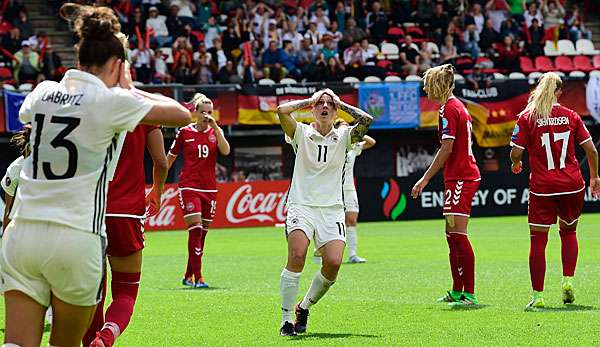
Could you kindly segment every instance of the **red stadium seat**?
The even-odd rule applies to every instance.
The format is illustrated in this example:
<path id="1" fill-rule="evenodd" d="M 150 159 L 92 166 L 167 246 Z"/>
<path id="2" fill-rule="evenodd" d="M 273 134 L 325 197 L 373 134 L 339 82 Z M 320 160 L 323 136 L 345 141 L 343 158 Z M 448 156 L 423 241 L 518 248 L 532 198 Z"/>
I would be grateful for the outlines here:
<path id="1" fill-rule="evenodd" d="M 593 57 L 593 65 L 594 69 L 600 70 L 600 55 L 597 55 Z"/>
<path id="2" fill-rule="evenodd" d="M 405 34 L 404 30 L 400 27 L 391 27 L 390 29 L 389 27 L 387 34 L 390 36 L 394 36 L 401 37 L 405 36 Z"/>
<path id="3" fill-rule="evenodd" d="M 572 71 L 576 70 L 570 58 L 566 56 L 557 56 L 555 60 L 556 69 L 557 69 L 562 72 L 568 73 Z"/>
<path id="4" fill-rule="evenodd" d="M 535 58 L 535 66 L 537 70 L 543 72 L 547 72 L 555 70 L 555 68 L 550 58 L 546 56 L 539 56 Z"/>
<path id="5" fill-rule="evenodd" d="M 573 61 L 575 69 L 580 71 L 587 72 L 594 70 L 594 68 L 591 64 L 589 58 L 586 56 L 575 56 Z"/>
<path id="6" fill-rule="evenodd" d="M 377 66 L 381 68 L 386 70 L 390 69 L 393 63 L 391 61 L 387 60 L 381 60 L 377 62 Z"/>
<path id="7" fill-rule="evenodd" d="M 406 29 L 406 33 L 410 35 L 414 38 L 420 39 L 425 38 L 425 35 L 423 31 L 420 27 L 415 26 L 411 26 Z"/>
<path id="8" fill-rule="evenodd" d="M 0 67 L 0 80 L 9 80 L 13 79 L 13 75 L 11 70 L 5 67 Z"/>

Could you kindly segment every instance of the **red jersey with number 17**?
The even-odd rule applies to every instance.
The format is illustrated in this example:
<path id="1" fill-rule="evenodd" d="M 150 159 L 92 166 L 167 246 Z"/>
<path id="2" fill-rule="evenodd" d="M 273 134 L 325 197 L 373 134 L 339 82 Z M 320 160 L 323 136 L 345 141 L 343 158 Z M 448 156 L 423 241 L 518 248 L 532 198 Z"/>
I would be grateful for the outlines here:
<path id="1" fill-rule="evenodd" d="M 440 142 L 445 139 L 454 139 L 453 149 L 450 156 L 444 166 L 444 181 L 451 181 L 459 180 L 474 181 L 480 179 L 480 173 L 476 164 L 476 160 L 472 151 L 472 119 L 462 102 L 452 95 L 443 106 L 441 106 L 439 112 L 440 115 L 438 127 L 438 134 Z"/>
<path id="2" fill-rule="evenodd" d="M 194 190 L 202 192 L 217 192 L 216 181 L 216 167 L 218 146 L 217 145 L 217 137 L 213 128 L 209 127 L 203 131 L 197 129 L 195 123 L 180 129 L 177 133 L 169 153 L 173 155 L 183 155 L 184 164 L 180 175 L 179 188 Z"/>
<path id="3" fill-rule="evenodd" d="M 584 143 L 592 139 L 580 116 L 575 112 L 559 104 L 555 104 L 552 109 L 551 114 L 548 118 L 540 118 L 534 122 L 530 120 L 528 112 L 521 113 L 513 132 L 511 146 L 528 150 L 531 174 L 529 182 L 531 194 L 544 196 L 559 195 L 573 193 L 583 190 L 585 185 L 575 154 L 575 145 Z"/>
<path id="4" fill-rule="evenodd" d="M 144 155 L 148 133 L 158 128 L 155 126 L 139 125 L 131 132 L 127 133 L 120 155 L 114 175 L 109 185 L 107 199 L 108 203 L 107 205 L 106 216 L 137 217 L 141 218 L 145 216 L 145 178 Z"/>

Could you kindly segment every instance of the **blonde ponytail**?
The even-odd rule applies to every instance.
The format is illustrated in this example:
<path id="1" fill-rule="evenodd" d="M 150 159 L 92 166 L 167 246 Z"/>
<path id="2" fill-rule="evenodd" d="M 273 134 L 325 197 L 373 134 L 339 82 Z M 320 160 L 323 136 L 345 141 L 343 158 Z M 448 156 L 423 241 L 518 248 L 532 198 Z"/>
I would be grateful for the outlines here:
<path id="1" fill-rule="evenodd" d="M 560 76 L 553 72 L 546 72 L 541 78 L 537 86 L 531 93 L 528 100 L 528 103 L 525 110 L 529 115 L 529 119 L 535 121 L 540 118 L 548 118 L 552 112 L 552 108 L 556 100 L 555 93 L 562 88 L 562 82 Z"/>
<path id="2" fill-rule="evenodd" d="M 211 100 L 205 95 L 201 93 L 196 93 L 192 99 L 191 102 L 195 107 L 196 111 L 197 110 L 200 104 L 213 104 Z"/>
<path id="3" fill-rule="evenodd" d="M 454 78 L 455 68 L 450 64 L 445 64 L 428 69 L 425 73 L 423 78 L 424 84 L 424 89 L 430 99 L 436 100 L 444 104 L 452 94 L 455 87 Z"/>

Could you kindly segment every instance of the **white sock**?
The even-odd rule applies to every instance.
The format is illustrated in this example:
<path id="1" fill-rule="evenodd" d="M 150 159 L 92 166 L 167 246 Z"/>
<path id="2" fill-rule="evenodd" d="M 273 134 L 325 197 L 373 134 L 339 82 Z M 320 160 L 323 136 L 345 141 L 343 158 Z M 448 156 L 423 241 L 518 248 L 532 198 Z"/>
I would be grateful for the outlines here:
<path id="1" fill-rule="evenodd" d="M 301 272 L 296 273 L 288 270 L 284 268 L 281 274 L 280 283 L 281 306 L 282 312 L 282 326 L 286 321 L 292 323 L 293 323 L 294 308 L 298 291 Z"/>
<path id="2" fill-rule="evenodd" d="M 304 298 L 300 304 L 300 308 L 307 309 L 318 302 L 335 282 L 329 280 L 323 276 L 320 270 L 314 276 L 310 287 L 307 293 Z"/>
<path id="3" fill-rule="evenodd" d="M 356 226 L 347 226 L 346 231 L 347 246 L 348 248 L 349 257 L 352 257 L 357 255 L 357 239 Z"/>

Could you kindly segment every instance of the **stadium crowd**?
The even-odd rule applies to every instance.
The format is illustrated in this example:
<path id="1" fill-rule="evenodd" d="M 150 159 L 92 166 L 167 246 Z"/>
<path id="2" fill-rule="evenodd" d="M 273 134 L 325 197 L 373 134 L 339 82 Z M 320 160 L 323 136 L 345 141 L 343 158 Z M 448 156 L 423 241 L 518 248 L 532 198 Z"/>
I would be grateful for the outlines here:
<path id="1" fill-rule="evenodd" d="M 188 84 L 235 83 L 253 83 L 266 77 L 277 82 L 286 77 L 301 81 L 340 81 L 348 75 L 362 79 L 366 76 L 397 76 L 418 75 L 430 67 L 451 62 L 460 71 L 477 74 L 479 68 L 507 73 L 520 71 L 520 56 L 536 57 L 544 54 L 546 40 L 570 39 L 574 42 L 582 38 L 591 39 L 591 32 L 585 28 L 581 1 L 547 0 L 483 0 L 461 1 L 412 0 L 352 1 L 297 0 L 256 2 L 252 0 L 95 0 L 96 5 L 113 7 L 131 44 L 131 58 L 137 80 L 146 83 L 162 83 L 175 82 Z M 64 69 L 43 32 L 35 34 L 27 18 L 27 9 L 17 1 L 6 0 L 0 24 L 4 62 L 14 65 L 14 81 L 34 81 L 59 77 Z M 382 43 L 393 43 L 399 48 L 397 54 L 382 56 L 380 50 Z M 476 75 L 470 79 L 487 80 Z M 51 1 L 58 7 L 62 1 Z"/>

